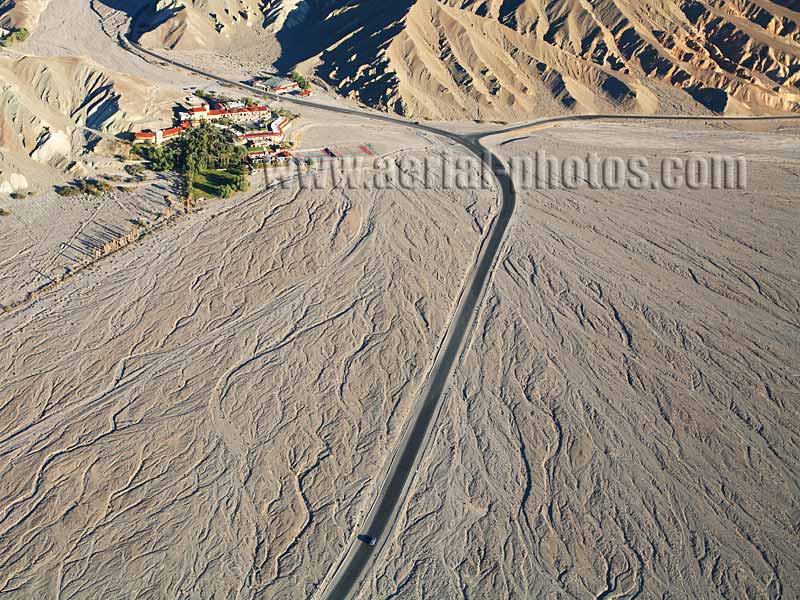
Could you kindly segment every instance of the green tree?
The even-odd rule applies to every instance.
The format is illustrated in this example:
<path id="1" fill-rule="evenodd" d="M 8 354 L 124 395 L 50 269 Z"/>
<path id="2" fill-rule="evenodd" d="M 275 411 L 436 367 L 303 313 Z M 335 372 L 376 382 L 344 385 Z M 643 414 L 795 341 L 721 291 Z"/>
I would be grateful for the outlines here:
<path id="1" fill-rule="evenodd" d="M 290 78 L 297 83 L 301 88 L 306 90 L 310 88 L 310 84 L 308 80 L 299 73 L 299 72 L 295 70 L 290 73 Z"/>
<path id="2" fill-rule="evenodd" d="M 27 40 L 29 36 L 29 31 L 25 28 L 16 28 L 11 30 L 11 33 L 7 36 L 0 42 L 0 46 L 9 46 L 15 43 L 23 42 Z"/>
<path id="3" fill-rule="evenodd" d="M 187 185 L 187 195 L 191 200 L 192 194 L 193 184 L 195 179 L 196 173 L 196 160 L 194 156 L 191 155 L 187 157 L 186 173 Z"/>
<path id="4" fill-rule="evenodd" d="M 236 145 L 233 133 L 213 126 L 206 122 L 186 131 L 177 139 L 160 146 L 149 144 L 134 146 L 134 153 L 148 161 L 153 169 L 159 171 L 171 171 L 187 174 L 191 164 L 195 173 L 203 170 L 228 168 L 241 163 L 246 150 Z"/>

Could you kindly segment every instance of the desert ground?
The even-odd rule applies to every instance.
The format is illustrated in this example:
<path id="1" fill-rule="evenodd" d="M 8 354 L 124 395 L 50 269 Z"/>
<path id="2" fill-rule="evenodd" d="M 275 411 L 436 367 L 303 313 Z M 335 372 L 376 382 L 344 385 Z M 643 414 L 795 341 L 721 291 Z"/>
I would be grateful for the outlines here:
<path id="1" fill-rule="evenodd" d="M 296 597 L 310 594 L 337 558 L 396 439 L 496 196 L 492 190 L 468 193 L 436 189 L 423 193 L 394 189 L 382 191 L 302 190 L 296 185 L 259 192 L 256 179 L 252 195 L 208 205 L 78 275 L 3 318 L 0 453 L 0 590 L 10 597 Z M 46 225 L 54 211 L 68 211 L 61 200 L 23 200 L 3 222 L 13 226 L 18 244 L 4 243 L 2 261 L 19 269 L 2 284 L 13 293 L 26 281 L 22 274 L 48 273 L 68 257 Z M 97 206 L 78 204 L 56 230 L 74 245 L 109 223 L 124 223 L 135 210 L 111 194 Z M 387 157 L 430 154 L 431 141 L 396 131 Z M 387 131 L 358 128 L 359 139 L 386 146 Z"/>
<path id="2" fill-rule="evenodd" d="M 478 247 L 499 202 L 497 190 L 389 185 L 386 189 L 350 189 L 324 176 L 319 189 L 304 189 L 295 171 L 275 169 L 268 184 L 256 170 L 249 192 L 182 210 L 178 177 L 154 173 L 96 197 L 60 197 L 52 188 L 82 174 L 124 176 L 116 135 L 170 120 L 172 104 L 195 88 L 216 89 L 204 78 L 127 52 L 116 42 L 144 1 L 36 0 L 15 6 L 17 18 L 32 29 L 31 39 L 0 54 L 0 181 L 23 174 L 33 195 L 0 198 L 0 340 L 0 596 L 19 600 L 106 598 L 316 598 L 362 521 L 401 437 Z M 800 495 L 798 194 L 800 125 L 644 121 L 559 124 L 488 139 L 493 150 L 508 161 L 544 150 L 553 155 L 647 156 L 653 164 L 669 156 L 731 155 L 747 159 L 748 179 L 744 190 L 519 189 L 511 229 L 397 524 L 359 592 L 359 598 L 794 598 L 800 594 Z M 567 2 L 562 15 L 551 4 L 521 0 L 512 13 L 500 14 L 501 3 L 402 2 L 407 32 L 388 27 L 373 39 L 339 26 L 344 18 L 365 26 L 392 18 L 364 4 L 354 16 L 322 3 L 304 17 L 293 1 L 267 1 L 264 32 L 242 23 L 230 0 L 212 0 L 210 11 L 193 8 L 145 34 L 142 41 L 166 55 L 237 80 L 281 65 L 282 35 L 320 12 L 331 15 L 301 68 L 319 76 L 314 101 L 335 106 L 371 106 L 439 119 L 433 124 L 464 135 L 505 126 L 488 121 L 585 111 L 709 114 L 709 108 L 663 83 L 684 67 L 699 81 L 724 87 L 727 113 L 776 112 L 796 104 L 798 35 L 785 2 L 772 4 L 765 35 L 750 1 L 702 13 L 704 32 L 721 43 L 717 61 L 748 33 L 740 75 L 717 74 L 703 52 L 685 63 L 686 23 L 681 19 L 667 74 L 641 66 L 666 37 L 634 43 L 618 74 L 635 98 L 604 77 L 622 50 L 608 47 L 599 64 L 586 64 L 603 47 L 582 3 Z M 364 143 L 388 162 L 465 157 L 453 143 L 425 132 L 273 101 L 300 114 L 291 136 L 301 149 Z M 159 224 L 142 239 L 86 266 L 96 249 L 144 222 Z M 544 58 L 538 75 L 516 76 L 527 58 L 505 51 L 525 34 L 527 50 Z M 614 25 L 628 2 L 606 2 L 590 15 L 604 27 Z M 673 3 L 649 2 L 665 28 Z M 335 74 L 328 67 L 363 42 Z M 384 78 L 385 65 L 400 65 L 397 80 Z M 305 175 L 325 175 L 325 164 L 316 164 Z M 256 11 L 260 2 L 241 0 L 242 10 Z M 541 11 L 536 33 L 524 28 Z M 771 41 L 780 51 L 759 55 Z M 440 39 L 441 55 L 426 52 Z M 618 28 L 610 39 L 630 39 Z"/>
<path id="3" fill-rule="evenodd" d="M 518 121 L 537 116 L 577 112 L 694 114 L 713 112 L 730 114 L 798 111 L 800 50 L 797 4 L 791 0 L 718 2 L 713 0 L 598 0 L 593 2 L 528 0 L 399 0 L 386 4 L 337 0 L 299 2 L 295 0 L 207 0 L 199 4 L 175 0 L 158 4 L 164 11 L 138 11 L 139 0 L 127 12 L 139 14 L 139 36 L 144 45 L 211 59 L 225 55 L 241 66 L 272 64 L 278 72 L 294 66 L 324 82 L 342 96 L 414 118 L 459 120 L 473 119 Z"/>
<path id="4" fill-rule="evenodd" d="M 791 598 L 800 593 L 796 536 L 800 533 L 798 403 L 800 396 L 800 272 L 797 255 L 800 208 L 795 190 L 800 174 L 797 127 L 766 133 L 671 125 L 591 124 L 550 128 L 497 147 L 507 158 L 529 155 L 540 149 L 564 157 L 596 150 L 601 156 L 684 156 L 690 153 L 746 156 L 749 166 L 747 190 L 667 192 L 532 190 L 520 194 L 516 218 L 468 352 L 454 377 L 450 396 L 397 528 L 360 598 Z"/>
<path id="5" fill-rule="evenodd" d="M 94 250 L 108 241 L 128 232 L 138 221 L 156 221 L 179 195 L 178 184 L 173 177 L 153 176 L 134 187 L 122 186 L 126 191 L 116 190 L 99 197 L 87 196 L 64 198 L 51 191 L 35 198 L 9 199 L 2 203 L 12 214 L 3 220 L 3 234 L 0 244 L 2 271 L 0 275 L 0 305 L 9 306 L 21 300 L 30 292 L 53 280 L 59 279 L 81 267 L 84 261 L 93 259 Z M 59 215 L 58 224 L 54 226 L 54 215 Z"/>
<path id="6" fill-rule="evenodd" d="M 495 198 L 492 191 L 302 191 L 296 183 L 205 206 L 3 318 L 0 451 L 3 591 L 10 597 L 305 597 L 312 594 L 338 558 L 392 450 Z M 731 154 L 748 159 L 748 189 L 740 191 L 647 192 L 523 191 L 503 256 L 400 521 L 360 597 L 748 597 L 792 597 L 798 578 L 793 532 L 798 532 L 797 365 L 797 202 L 792 186 L 799 174 L 796 126 L 744 131 L 725 126 L 599 123 L 562 125 L 492 142 L 507 159 L 534 153 L 667 156 Z M 21 201 L 8 222 L 17 232 L 3 240 L 3 294 L 18 293 L 22 285 L 69 263 L 59 238 L 73 242 L 161 207 L 145 201 L 167 182 L 144 183 L 141 192 L 68 207 L 55 197 Z M 342 141 L 372 140 L 386 157 L 425 156 L 445 146 L 398 130 L 393 137 L 363 125 L 337 128 Z M 309 122 L 303 134 L 312 146 L 330 125 Z M 72 215 L 56 228 L 46 226 L 53 210 Z"/>

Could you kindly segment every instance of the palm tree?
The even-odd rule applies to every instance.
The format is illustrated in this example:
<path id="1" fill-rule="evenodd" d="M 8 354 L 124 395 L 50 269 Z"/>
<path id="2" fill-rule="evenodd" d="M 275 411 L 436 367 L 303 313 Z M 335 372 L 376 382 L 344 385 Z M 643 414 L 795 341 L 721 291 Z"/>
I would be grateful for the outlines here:
<path id="1" fill-rule="evenodd" d="M 193 183 L 195 177 L 196 171 L 196 167 L 195 158 L 193 154 L 188 154 L 186 161 L 187 193 L 187 198 L 191 201 L 192 197 Z"/>

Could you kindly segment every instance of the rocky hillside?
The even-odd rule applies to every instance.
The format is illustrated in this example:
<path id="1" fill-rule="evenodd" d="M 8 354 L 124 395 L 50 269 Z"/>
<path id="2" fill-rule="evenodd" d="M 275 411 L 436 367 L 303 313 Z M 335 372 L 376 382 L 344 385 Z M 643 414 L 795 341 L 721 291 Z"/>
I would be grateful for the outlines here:
<path id="1" fill-rule="evenodd" d="M 41 15 L 49 4 L 50 0 L 0 0 L 0 26 L 6 28 L 10 27 L 25 28 L 31 30 L 35 28 Z"/>
<path id="2" fill-rule="evenodd" d="M 193 2 L 182 0 L 158 0 L 150 11 L 143 13 L 141 21 L 146 31 L 141 41 L 147 45 L 176 49 L 214 48 L 232 43 L 231 35 L 245 28 L 260 29 L 264 22 L 260 0 L 201 0 Z"/>
<path id="3" fill-rule="evenodd" d="M 418 117 L 447 118 L 516 119 L 537 115 L 576 111 L 599 111 L 759 113 L 800 110 L 800 13 L 795 0 L 511 0 L 396 0 L 390 3 L 351 0 L 162 0 L 145 20 L 144 43 L 167 48 L 234 47 L 240 31 L 262 28 L 281 42 L 282 54 L 277 66 L 283 70 L 297 64 L 329 81 L 340 93 L 392 111 Z"/>
<path id="4" fill-rule="evenodd" d="M 87 59 L 73 58 L 44 58 L 24 56 L 0 56 L 0 149 L 17 154 L 23 153 L 40 162 L 59 163 L 105 134 L 115 134 L 126 131 L 158 115 L 169 118 L 171 105 L 179 96 L 178 92 L 160 91 L 146 81 L 108 72 Z"/>

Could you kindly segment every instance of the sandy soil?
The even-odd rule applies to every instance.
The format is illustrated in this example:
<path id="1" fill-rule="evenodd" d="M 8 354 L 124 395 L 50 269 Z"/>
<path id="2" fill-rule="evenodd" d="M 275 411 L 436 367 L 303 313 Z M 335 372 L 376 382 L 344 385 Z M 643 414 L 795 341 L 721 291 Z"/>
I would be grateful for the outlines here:
<path id="1" fill-rule="evenodd" d="M 491 191 L 298 189 L 296 185 L 259 192 L 259 174 L 249 195 L 206 205 L 0 319 L 0 595 L 12 598 L 306 598 L 336 562 L 397 439 L 496 196 Z M 798 426 L 798 185 L 797 127 L 768 131 L 647 124 L 563 126 L 497 146 L 507 157 L 546 149 L 553 154 L 702 155 L 712 152 L 748 155 L 751 177 L 747 191 L 615 192 L 554 190 L 522 193 L 508 244 L 437 431 L 383 559 L 368 581 L 361 597 L 512 598 L 789 598 L 797 596 L 800 532 Z M 13 214 L 0 218 L 0 303 L 9 302 L 73 267 L 98 240 L 164 209 L 175 185 L 160 179 L 143 185 L 137 193 L 65 200 L 52 194 L 2 203 Z M 8 54 L 87 55 L 105 68 L 173 87 L 204 86 L 206 82 L 143 62 L 115 46 L 114 36 L 127 22 L 102 2 L 51 0 L 30 40 Z M 307 110 L 293 132 L 306 148 L 366 143 L 392 159 L 453 149 L 429 136 Z M 175 56 L 243 79 L 276 54 L 272 45 L 243 53 L 178 51 Z M 458 49 L 499 26 L 463 28 L 478 19 L 472 14 L 444 29 L 448 49 Z M 448 67 L 424 86 L 418 105 L 447 106 L 438 80 L 463 97 Z M 381 73 L 360 68 L 376 57 L 366 44 L 369 60 L 353 60 L 341 77 L 361 86 Z M 503 79 L 504 100 L 523 96 L 512 64 L 492 64 Z M 588 24 L 564 18 L 560 28 L 579 46 Z M 583 90 L 551 76 L 556 96 Z M 467 110 L 446 113 L 488 118 L 467 95 Z M 55 179 L 37 169 L 30 177 L 37 190 Z M 434 57 L 431 68 L 480 61 Z M 3 151 L 0 168 L 14 172 L 17 159 Z M 453 126 L 464 131 L 486 126 L 462 122 Z"/>
<path id="2" fill-rule="evenodd" d="M 84 196 L 64 198 L 51 191 L 33 198 L 3 200 L 2 205 L 12 214 L 2 219 L 3 235 L 0 239 L 0 305 L 11 305 L 30 292 L 80 267 L 84 260 L 93 258 L 93 250 L 102 246 L 106 242 L 127 232 L 141 220 L 154 221 L 169 205 L 168 198 L 177 199 L 179 195 L 177 182 L 170 177 L 151 175 L 151 180 L 137 185 L 135 192 L 115 191 L 98 197 Z M 54 226 L 53 215 L 59 215 L 58 224 Z M 123 184 L 127 188 L 134 189 L 131 184 Z"/>
<path id="3" fill-rule="evenodd" d="M 116 41 L 116 32 L 127 28 L 126 15 L 111 10 L 101 3 L 82 0 L 62 0 L 36 5 L 43 10 L 27 42 L 0 51 L 0 184 L 11 174 L 25 176 L 30 190 L 40 193 L 65 180 L 67 176 L 96 175 L 91 166 L 100 155 L 113 156 L 118 150 L 112 141 L 117 133 L 170 124 L 175 103 L 185 96 L 183 89 L 198 85 L 203 82 L 187 74 L 152 65 L 119 47 Z M 9 203 L 4 195 L 0 200 L 5 204 Z M 98 137 L 106 141 L 97 144 Z"/>
<path id="4" fill-rule="evenodd" d="M 215 204 L 63 284 L 60 288 L 0 322 L 0 355 L 5 366 L 0 383 L 0 592 L 16 598 L 120 597 L 300 597 L 308 595 L 336 559 L 370 493 L 375 475 L 397 437 L 477 242 L 480 227 L 495 200 L 493 193 L 379 191 L 300 191 L 294 187 Z M 50 256 L 55 244 L 43 235 L 45 250 L 2 248 L 5 263 Z"/>
<path id="5" fill-rule="evenodd" d="M 45 56 L 87 56 L 108 69 L 144 78 L 151 82 L 171 87 L 192 85 L 198 82 L 197 78 L 187 73 L 159 68 L 124 50 L 116 42 L 116 32 L 127 30 L 127 22 L 124 14 L 111 10 L 101 2 L 84 0 L 57 0 L 49 3 L 29 41 L 17 48 L 24 53 Z"/>
<path id="6" fill-rule="evenodd" d="M 563 113 L 761 114 L 799 111 L 800 35 L 796 2 L 639 0 L 555 1 L 537 0 L 401 0 L 388 3 L 279 0 L 206 0 L 161 18 L 142 19 L 144 45 L 230 56 L 231 62 L 249 70 L 272 67 L 285 72 L 296 67 L 329 83 L 341 96 L 416 118 L 444 120 L 486 119 L 515 121 Z"/>
<path id="7" fill-rule="evenodd" d="M 748 191 L 655 193 L 550 190 L 522 194 L 509 242 L 469 351 L 456 376 L 448 403 L 396 532 L 360 597 L 409 598 L 790 598 L 800 594 L 800 556 L 794 540 L 800 532 L 798 419 L 800 334 L 797 183 L 800 176 L 796 130 L 779 134 L 745 134 L 723 129 L 694 133 L 676 126 L 586 125 L 551 130 L 500 147 L 508 157 L 542 148 L 562 156 L 594 150 L 606 155 L 708 153 L 745 153 L 751 161 Z"/>

